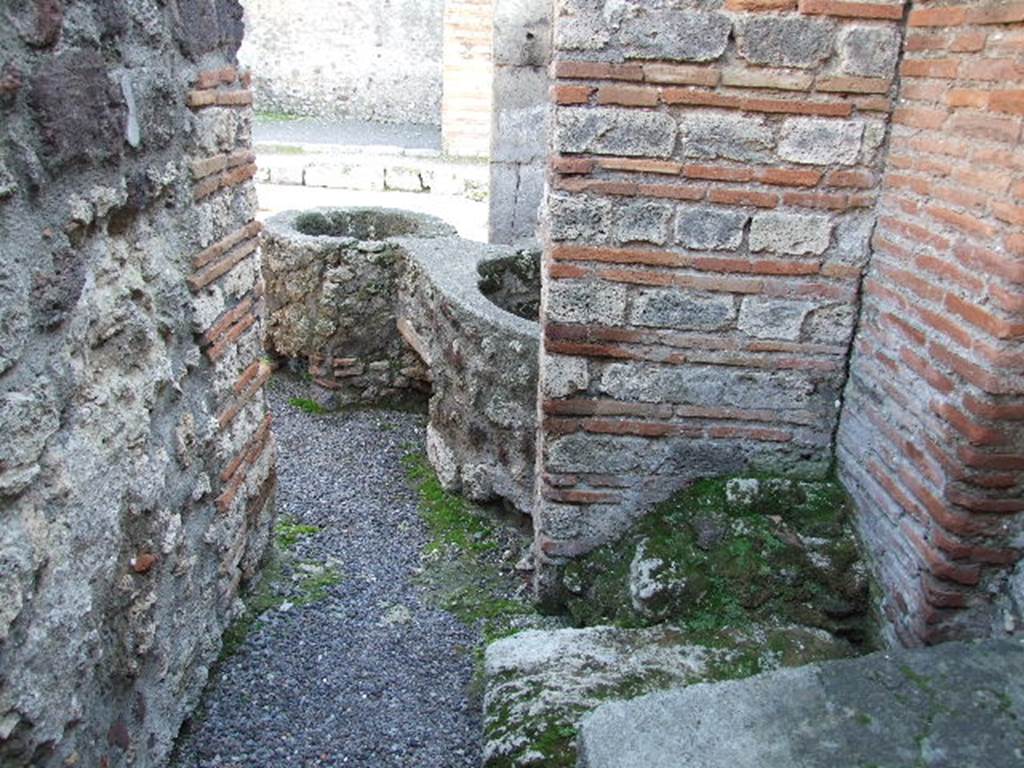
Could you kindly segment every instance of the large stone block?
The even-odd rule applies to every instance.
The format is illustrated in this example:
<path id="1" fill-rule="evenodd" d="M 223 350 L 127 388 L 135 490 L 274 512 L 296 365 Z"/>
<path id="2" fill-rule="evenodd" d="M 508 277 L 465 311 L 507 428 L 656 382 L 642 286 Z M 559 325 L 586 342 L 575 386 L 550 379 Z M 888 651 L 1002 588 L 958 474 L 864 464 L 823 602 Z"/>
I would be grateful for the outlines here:
<path id="1" fill-rule="evenodd" d="M 102 56 L 94 50 L 73 49 L 54 57 L 41 66 L 31 83 L 29 102 L 35 112 L 41 135 L 51 151 L 47 156 L 47 163 L 55 168 L 78 162 L 99 162 L 121 157 L 124 142 L 126 110 L 121 89 L 108 77 L 107 68 Z"/>
<path id="2" fill-rule="evenodd" d="M 806 68 L 816 67 L 832 53 L 834 26 L 831 22 L 800 17 L 751 14 L 739 24 L 739 40 L 738 49 L 740 56 L 754 64 Z"/>
<path id="3" fill-rule="evenodd" d="M 841 71 L 849 75 L 872 77 L 888 77 L 893 75 L 899 52 L 900 37 L 899 30 L 893 26 L 884 27 L 855 25 L 845 28 L 838 36 L 838 48 Z"/>
<path id="4" fill-rule="evenodd" d="M 725 52 L 733 25 L 728 17 L 720 13 L 687 11 L 683 10 L 651 10 L 641 7 L 623 19 L 614 41 L 621 45 L 627 58 L 659 59 L 702 62 L 715 60 Z"/>
<path id="5" fill-rule="evenodd" d="M 676 144 L 677 126 L 672 117 L 662 113 L 624 109 L 602 108 L 595 109 L 563 108 L 556 113 L 554 146 L 560 151 L 566 153 L 587 153 L 644 157 L 670 157 Z"/>
<path id="6" fill-rule="evenodd" d="M 745 226 L 749 217 L 743 213 L 706 207 L 686 207 L 679 210 L 676 221 L 676 243 L 694 250 L 735 250 L 741 245 Z"/>
<path id="7" fill-rule="evenodd" d="M 635 437 L 576 433 L 551 441 L 547 447 L 547 468 L 551 472 L 623 473 L 637 471 L 652 471 L 659 464 L 665 451 L 651 450 L 652 441 Z"/>
<path id="8" fill-rule="evenodd" d="M 779 156 L 788 161 L 801 164 L 824 165 L 836 163 L 844 165 L 856 165 L 860 152 L 862 139 L 864 134 L 864 124 L 858 121 L 818 118 L 790 118 L 783 123 L 778 151 Z"/>
<path id="9" fill-rule="evenodd" d="M 808 407 L 824 395 L 817 384 L 806 372 L 749 370 L 703 365 L 667 366 L 626 363 L 609 365 L 600 378 L 599 391 L 620 400 L 659 403 L 674 403 L 720 407 L 763 408 L 791 409 Z"/>
<path id="10" fill-rule="evenodd" d="M 609 43 L 611 34 L 600 4 L 590 0 L 562 0 L 557 5 L 554 39 L 555 47 L 560 50 L 575 51 L 585 50 L 590 51 L 599 50 Z"/>
<path id="11" fill-rule="evenodd" d="M 589 384 L 589 375 L 588 362 L 585 358 L 548 354 L 543 357 L 541 373 L 541 385 L 544 396 L 548 398 L 564 398 L 587 388 Z"/>
<path id="12" fill-rule="evenodd" d="M 797 255 L 812 254 L 821 255 L 830 246 L 833 221 L 827 214 L 798 214 L 771 212 L 754 215 L 750 232 L 750 248 L 751 252 L 768 251 L 779 253 Z"/>
<path id="13" fill-rule="evenodd" d="M 496 67 L 494 75 L 495 108 L 493 118 L 491 162 L 531 162 L 544 159 L 547 153 L 547 135 L 545 129 L 548 117 L 548 96 L 549 81 L 545 69 L 521 67 Z"/>
<path id="14" fill-rule="evenodd" d="M 875 217 L 870 214 L 856 214 L 842 217 L 836 225 L 836 244 L 834 248 L 829 254 L 829 259 L 850 265 L 862 267 L 866 265 L 870 256 L 870 242 L 875 226 Z"/>
<path id="15" fill-rule="evenodd" d="M 631 201 L 615 208 L 615 239 L 620 243 L 645 242 L 661 245 L 667 242 L 670 222 L 673 212 L 672 205 L 647 201 Z"/>
<path id="16" fill-rule="evenodd" d="M 723 294 L 686 292 L 668 289 L 643 290 L 634 298 L 630 316 L 631 323 L 638 326 L 707 331 L 722 329 L 732 324 L 736 317 L 735 302 L 731 295 Z"/>
<path id="17" fill-rule="evenodd" d="M 754 162 L 766 162 L 770 160 L 775 137 L 770 127 L 760 118 L 708 113 L 698 113 L 685 116 L 680 125 L 683 153 L 688 157 L 707 159 L 724 159 Z"/>
<path id="18" fill-rule="evenodd" d="M 549 289 L 547 307 L 547 317 L 550 321 L 585 324 L 594 323 L 613 326 L 622 324 L 625 316 L 627 290 L 623 285 L 591 281 L 560 281 L 553 282 Z"/>
<path id="19" fill-rule="evenodd" d="M 815 305 L 809 302 L 804 302 L 762 297 L 748 297 L 743 300 L 740 311 L 738 325 L 740 330 L 749 335 L 757 338 L 796 341 L 800 339 L 804 321 Z"/>
<path id="20" fill-rule="evenodd" d="M 592 243 L 604 243 L 609 237 L 612 208 L 610 201 L 582 196 L 575 196 L 563 194 L 552 194 L 548 199 L 548 214 L 551 238 L 556 241 L 576 241 Z"/>

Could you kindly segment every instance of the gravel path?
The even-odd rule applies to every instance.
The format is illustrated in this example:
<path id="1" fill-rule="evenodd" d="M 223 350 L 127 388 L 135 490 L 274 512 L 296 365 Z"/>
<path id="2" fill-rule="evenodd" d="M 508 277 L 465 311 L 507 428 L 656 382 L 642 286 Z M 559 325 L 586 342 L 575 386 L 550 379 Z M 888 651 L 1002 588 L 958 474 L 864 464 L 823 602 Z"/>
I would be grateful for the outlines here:
<path id="1" fill-rule="evenodd" d="M 269 391 L 279 449 L 278 514 L 322 529 L 295 545 L 298 560 L 334 563 L 343 577 L 320 602 L 267 612 L 236 655 L 227 659 L 204 699 L 205 714 L 184 738 L 173 764 L 177 768 L 269 768 L 329 766 L 440 768 L 480 765 L 480 706 L 468 694 L 479 635 L 446 613 L 430 605 L 414 582 L 426 533 L 418 515 L 416 494 L 408 487 L 400 458 L 413 446 L 423 446 L 425 418 L 418 414 L 373 410 L 322 416 L 308 414 L 288 404 L 288 398 L 306 395 L 301 381 L 276 377 Z"/>

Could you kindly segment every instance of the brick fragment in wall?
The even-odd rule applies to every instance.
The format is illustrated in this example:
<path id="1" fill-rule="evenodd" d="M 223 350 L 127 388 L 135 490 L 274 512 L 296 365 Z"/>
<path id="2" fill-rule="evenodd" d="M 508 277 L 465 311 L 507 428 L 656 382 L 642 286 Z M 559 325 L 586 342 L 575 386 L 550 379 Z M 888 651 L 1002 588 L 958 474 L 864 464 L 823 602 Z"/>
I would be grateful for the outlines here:
<path id="1" fill-rule="evenodd" d="M 749 218 L 745 213 L 709 207 L 687 207 L 679 208 L 676 220 L 675 237 L 677 244 L 696 250 L 723 250 L 734 251 L 741 245 L 745 226 Z"/>
<path id="2" fill-rule="evenodd" d="M 773 132 L 762 118 L 697 112 L 684 114 L 680 121 L 682 151 L 686 157 L 706 159 L 724 159 L 749 162 L 766 163 L 772 160 L 771 152 L 775 141 Z"/>
<path id="3" fill-rule="evenodd" d="M 751 15 L 741 18 L 738 24 L 738 54 L 752 64 L 804 68 L 812 68 L 818 66 L 832 54 L 835 26 L 832 22 L 797 16 Z"/>
<path id="4" fill-rule="evenodd" d="M 630 316 L 630 324 L 646 327 L 704 331 L 721 330 L 731 325 L 736 319 L 735 300 L 732 296 L 702 292 L 681 292 L 676 290 L 646 289 L 638 292 L 633 300 Z"/>
<path id="5" fill-rule="evenodd" d="M 556 113 L 554 146 L 563 153 L 590 153 L 602 155 L 621 155 L 629 157 L 671 157 L 675 146 L 677 130 L 675 119 L 666 114 L 653 112 L 611 108 L 591 109 L 561 109 Z"/>

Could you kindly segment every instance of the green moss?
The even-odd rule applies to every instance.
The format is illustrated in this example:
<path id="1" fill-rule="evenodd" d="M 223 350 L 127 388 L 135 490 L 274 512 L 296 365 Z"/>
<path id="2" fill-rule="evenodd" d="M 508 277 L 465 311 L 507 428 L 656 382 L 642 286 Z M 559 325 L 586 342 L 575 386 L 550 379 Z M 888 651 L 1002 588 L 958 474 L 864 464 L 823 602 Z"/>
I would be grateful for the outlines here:
<path id="1" fill-rule="evenodd" d="M 421 514 L 430 532 L 431 540 L 427 547 L 427 554 L 437 554 L 447 551 L 480 554 L 494 550 L 497 545 L 494 524 L 460 497 L 445 491 L 425 456 L 417 453 L 405 455 L 403 461 L 408 478 L 416 487 L 419 493 Z"/>
<path id="2" fill-rule="evenodd" d="M 279 550 L 290 550 L 302 539 L 316 534 L 321 530 L 317 526 L 301 523 L 289 517 L 282 516 L 278 518 L 274 527 L 275 544 Z"/>
<path id="3" fill-rule="evenodd" d="M 727 477 L 701 481 L 662 504 L 618 541 L 566 566 L 565 582 L 574 594 L 567 600 L 568 610 L 579 627 L 611 622 L 624 628 L 670 621 L 697 635 L 708 636 L 730 629 L 775 622 L 817 626 L 866 647 L 870 641 L 866 581 L 856 576 L 860 553 L 848 522 L 848 503 L 842 487 L 835 481 L 813 483 L 760 476 L 755 483 L 731 485 Z M 630 601 L 628 587 L 633 559 L 647 560 L 656 581 L 664 587 L 641 614 Z"/>
<path id="4" fill-rule="evenodd" d="M 288 400 L 288 404 L 310 414 L 319 415 L 327 413 L 326 409 L 314 400 L 306 398 L 294 397 Z"/>
<path id="5" fill-rule="evenodd" d="M 260 616 L 268 611 L 278 609 L 287 599 L 277 588 L 283 579 L 282 559 L 272 554 L 266 563 L 259 577 L 251 584 L 247 593 L 243 598 L 245 610 L 227 629 L 223 635 L 220 659 L 225 659 L 234 655 L 240 650 L 246 639 L 256 627 Z"/>
<path id="6" fill-rule="evenodd" d="M 288 122 L 302 119 L 302 115 L 277 111 L 261 111 L 254 114 L 256 122 Z"/>
<path id="7" fill-rule="evenodd" d="M 543 727 L 533 738 L 531 744 L 532 749 L 544 756 L 543 766 L 554 768 L 571 768 L 577 764 L 576 740 L 578 735 L 576 727 L 558 720 L 552 720 Z"/>
<path id="8" fill-rule="evenodd" d="M 307 154 L 307 149 L 303 146 L 284 144 L 260 144 L 256 147 L 261 154 L 292 155 L 300 155 Z"/>
<path id="9" fill-rule="evenodd" d="M 444 489 L 423 453 L 411 452 L 402 459 L 408 479 L 418 492 L 421 517 L 427 526 L 429 537 L 423 553 L 427 566 L 419 581 L 435 602 L 465 623 L 480 627 L 485 644 L 517 632 L 523 618 L 537 614 L 534 605 L 525 599 L 514 599 L 508 596 L 515 585 L 497 571 L 494 560 L 501 541 L 499 526 L 494 517 Z"/>
<path id="10" fill-rule="evenodd" d="M 258 628 L 260 616 L 270 611 L 279 609 L 288 602 L 298 606 L 305 606 L 327 598 L 331 587 L 343 581 L 340 572 L 330 565 L 296 560 L 291 551 L 300 540 L 319 533 L 320 527 L 300 523 L 291 518 L 281 516 L 274 525 L 273 546 L 259 575 L 248 587 L 242 596 L 244 611 L 225 631 L 222 642 L 221 660 L 237 653 L 248 636 Z"/>

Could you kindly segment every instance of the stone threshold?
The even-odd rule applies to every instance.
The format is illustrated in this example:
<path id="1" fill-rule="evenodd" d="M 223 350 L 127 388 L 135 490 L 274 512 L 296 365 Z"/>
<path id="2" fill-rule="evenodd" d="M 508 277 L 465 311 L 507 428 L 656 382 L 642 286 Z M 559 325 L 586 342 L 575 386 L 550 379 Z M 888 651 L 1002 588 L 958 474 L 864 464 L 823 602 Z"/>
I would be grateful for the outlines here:
<path id="1" fill-rule="evenodd" d="M 485 159 L 449 157 L 431 149 L 376 145 L 344 145 L 268 142 L 255 143 L 258 170 L 256 180 L 263 183 L 364 191 L 396 191 L 439 194 L 481 201 L 488 197 L 489 167 Z"/>

